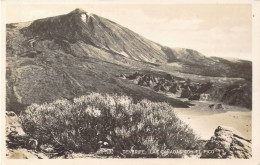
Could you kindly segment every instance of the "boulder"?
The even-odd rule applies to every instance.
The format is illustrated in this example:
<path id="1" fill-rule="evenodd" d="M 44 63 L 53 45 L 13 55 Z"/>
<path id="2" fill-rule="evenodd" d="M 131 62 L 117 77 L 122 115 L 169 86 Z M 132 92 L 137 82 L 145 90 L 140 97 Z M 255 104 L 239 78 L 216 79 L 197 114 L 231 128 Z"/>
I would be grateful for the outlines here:
<path id="1" fill-rule="evenodd" d="M 179 97 L 184 98 L 189 98 L 192 94 L 192 93 L 189 87 L 182 89 L 181 96 Z"/>
<path id="2" fill-rule="evenodd" d="M 56 151 L 53 145 L 47 144 L 42 144 L 44 145 L 40 145 L 40 150 L 46 153 L 55 153 Z"/>
<path id="3" fill-rule="evenodd" d="M 167 90 L 164 86 L 159 83 L 157 85 L 152 88 L 157 92 L 160 91 L 166 92 L 164 91 L 168 91 Z"/>
<path id="4" fill-rule="evenodd" d="M 210 104 L 208 107 L 212 109 L 213 108 L 215 104 Z"/>
<path id="5" fill-rule="evenodd" d="M 13 149 L 18 148 L 20 147 L 29 149 L 36 150 L 38 143 L 39 142 L 35 139 L 30 138 L 24 131 L 19 121 L 19 119 L 17 115 L 13 112 L 11 111 L 7 111 L 6 114 L 6 143 L 8 148 L 12 148 Z"/>
<path id="6" fill-rule="evenodd" d="M 122 73 L 119 77 L 123 78 L 121 79 L 126 79 L 126 76 L 123 74 Z"/>
<path id="7" fill-rule="evenodd" d="M 135 78 L 137 79 L 133 79 L 134 84 L 138 85 L 139 83 L 140 85 L 141 77 L 139 76 L 137 77 Z"/>
<path id="8" fill-rule="evenodd" d="M 167 90 L 167 88 L 162 85 L 161 84 L 160 89 L 161 91 L 166 92 Z"/>
<path id="9" fill-rule="evenodd" d="M 165 77 L 165 79 L 170 81 L 174 81 L 173 77 L 171 76 L 173 75 L 167 74 Z"/>
<path id="10" fill-rule="evenodd" d="M 192 92 L 196 92 L 198 88 L 196 85 L 189 85 L 189 87 Z"/>
<path id="11" fill-rule="evenodd" d="M 158 83 L 159 81 L 157 77 L 153 77 L 153 82 Z"/>
<path id="12" fill-rule="evenodd" d="M 200 96 L 200 100 L 209 100 L 210 98 L 210 94 L 204 93 L 203 92 Z"/>
<path id="13" fill-rule="evenodd" d="M 38 140 L 30 138 L 29 139 L 27 142 L 27 148 L 33 150 L 35 150 L 36 151 L 38 147 Z"/>
<path id="14" fill-rule="evenodd" d="M 6 116 L 10 116 L 8 117 L 12 116 L 16 116 L 16 114 L 12 111 L 6 111 Z"/>
<path id="15" fill-rule="evenodd" d="M 157 83 L 161 84 L 165 84 L 166 82 L 167 81 L 163 78 L 159 79 L 159 82 Z"/>
<path id="16" fill-rule="evenodd" d="M 153 87 L 154 91 L 158 92 L 160 89 L 160 85 L 158 84 Z"/>
<path id="17" fill-rule="evenodd" d="M 126 77 L 127 78 L 131 80 L 133 80 L 137 78 L 138 77 L 143 76 L 144 75 L 138 72 L 135 72 L 135 73 Z"/>
<path id="18" fill-rule="evenodd" d="M 18 116 L 12 111 L 6 111 L 6 135 L 8 135 L 12 132 L 17 132 L 17 134 L 22 136 L 26 134 L 25 133 L 22 128 L 21 124 L 20 124 Z"/>
<path id="19" fill-rule="evenodd" d="M 174 84 L 170 87 L 169 92 L 170 92 L 175 94 L 178 90 L 178 88 L 177 84 Z"/>
<path id="20" fill-rule="evenodd" d="M 218 110 L 224 110 L 224 106 L 221 104 L 215 104 L 215 109 Z"/>
<path id="21" fill-rule="evenodd" d="M 200 98 L 200 94 L 199 94 L 195 93 L 197 94 L 193 94 L 187 99 L 192 100 L 199 100 Z"/>
<path id="22" fill-rule="evenodd" d="M 144 86 L 145 81 L 144 80 L 142 77 L 140 78 L 139 79 L 137 85 Z"/>
<path id="23" fill-rule="evenodd" d="M 221 104 L 212 104 L 208 106 L 210 109 L 218 111 L 224 111 L 225 109 L 225 107 Z"/>
<path id="24" fill-rule="evenodd" d="M 248 159 L 252 157 L 252 148 L 251 140 L 248 140 L 242 137 L 240 133 L 236 130 L 232 128 L 224 126 L 219 126 L 215 131 L 214 135 L 206 144 L 204 148 L 204 151 L 211 151 L 209 152 L 202 152 L 201 158 L 213 158 L 226 159 L 239 158 Z"/>
<path id="25" fill-rule="evenodd" d="M 20 135 L 17 133 L 19 132 L 13 131 L 11 132 L 7 135 L 6 142 L 8 148 L 20 148 L 18 147 L 27 148 L 28 146 L 29 136 L 25 135 Z"/>

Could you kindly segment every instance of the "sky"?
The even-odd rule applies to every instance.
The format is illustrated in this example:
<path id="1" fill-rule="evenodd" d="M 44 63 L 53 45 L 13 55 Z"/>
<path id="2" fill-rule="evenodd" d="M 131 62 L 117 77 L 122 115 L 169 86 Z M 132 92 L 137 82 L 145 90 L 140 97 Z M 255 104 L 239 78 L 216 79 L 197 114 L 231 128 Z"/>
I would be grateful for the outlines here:
<path id="1" fill-rule="evenodd" d="M 68 13 L 76 8 L 80 8 L 90 13 L 93 13 L 111 20 L 147 38 L 160 44 L 174 48 L 187 48 L 194 49 L 207 56 L 212 56 L 238 58 L 250 60 L 252 59 L 251 53 L 252 39 L 252 23 L 251 4 L 84 4 L 82 5 L 74 4 L 41 5 L 15 4 L 8 4 L 6 7 L 6 19 L 7 23 L 21 22 L 30 21 L 42 18 L 64 14 Z"/>

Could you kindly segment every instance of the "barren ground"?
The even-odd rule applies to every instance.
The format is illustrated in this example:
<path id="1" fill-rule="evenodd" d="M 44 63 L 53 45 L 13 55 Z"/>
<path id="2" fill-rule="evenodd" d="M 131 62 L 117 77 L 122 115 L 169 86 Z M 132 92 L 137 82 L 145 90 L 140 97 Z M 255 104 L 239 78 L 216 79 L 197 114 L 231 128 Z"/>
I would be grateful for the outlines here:
<path id="1" fill-rule="evenodd" d="M 231 127 L 235 129 L 240 132 L 242 136 L 248 139 L 252 139 L 251 121 L 252 115 L 252 111 L 246 108 L 244 108 L 222 104 L 225 108 L 225 110 L 224 111 L 218 110 L 213 110 L 208 107 L 211 104 L 213 104 L 217 102 L 205 101 L 192 101 L 190 102 L 195 105 L 188 108 L 174 108 L 174 110 L 180 119 L 182 120 L 191 126 L 194 130 L 201 138 L 206 140 L 210 139 L 210 137 L 214 135 L 214 130 L 220 125 Z"/>

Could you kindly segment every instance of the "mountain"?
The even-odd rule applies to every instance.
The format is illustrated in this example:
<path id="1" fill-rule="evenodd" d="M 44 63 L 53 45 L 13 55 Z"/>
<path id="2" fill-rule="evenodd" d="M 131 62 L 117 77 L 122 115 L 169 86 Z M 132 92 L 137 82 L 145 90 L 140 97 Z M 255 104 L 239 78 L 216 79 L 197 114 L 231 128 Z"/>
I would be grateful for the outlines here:
<path id="1" fill-rule="evenodd" d="M 148 40 L 133 32 L 111 21 L 93 14 L 89 14 L 81 9 L 77 9 L 66 15 L 63 15 L 55 17 L 42 19 L 34 21 L 31 25 L 23 30 L 25 35 L 29 37 L 33 37 L 38 36 L 40 40 L 55 40 L 56 42 L 60 42 L 65 45 L 68 43 L 71 46 L 63 49 L 68 52 L 76 56 L 80 56 L 78 54 L 85 56 L 87 55 L 92 57 L 96 57 L 102 59 L 115 59 L 114 56 L 118 56 L 127 57 L 131 59 L 149 62 L 167 62 L 168 58 L 163 52 L 158 44 Z M 97 51 L 97 49 L 101 52 L 100 55 L 96 55 L 95 51 Z"/>
<path id="2" fill-rule="evenodd" d="M 42 103 L 64 98 L 68 99 L 85 94 L 89 92 L 110 93 L 126 94 L 131 96 L 136 99 L 146 98 L 155 101 L 166 101 L 175 107 L 188 107 L 188 103 L 175 99 L 169 97 L 146 88 L 141 87 L 125 79 L 119 78 L 119 75 L 137 72 L 156 74 L 164 78 L 167 74 L 174 74 L 179 73 L 205 76 L 238 78 L 244 80 L 251 81 L 252 63 L 248 61 L 240 61 L 236 62 L 214 57 L 207 57 L 194 50 L 182 48 L 171 48 L 161 45 L 149 40 L 130 30 L 102 17 L 86 12 L 81 9 L 76 9 L 68 14 L 36 20 L 31 22 L 6 24 L 6 46 L 7 66 L 6 70 L 7 88 L 7 110 L 20 111 L 26 106 L 33 103 Z"/>

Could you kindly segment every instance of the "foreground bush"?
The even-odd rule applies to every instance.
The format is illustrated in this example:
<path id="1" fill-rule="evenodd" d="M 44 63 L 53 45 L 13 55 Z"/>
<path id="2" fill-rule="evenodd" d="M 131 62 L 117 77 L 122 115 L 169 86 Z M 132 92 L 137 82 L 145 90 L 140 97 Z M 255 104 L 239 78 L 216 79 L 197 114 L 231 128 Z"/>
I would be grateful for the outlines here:
<path id="1" fill-rule="evenodd" d="M 106 141 L 114 150 L 115 154 L 122 152 L 122 150 L 128 150 L 131 148 L 143 150 L 150 152 L 154 150 L 177 149 L 192 149 L 196 148 L 198 139 L 191 129 L 179 119 L 175 115 L 171 106 L 166 103 L 155 103 L 147 100 L 143 100 L 134 105 L 132 98 L 126 96 L 108 95 L 104 95 L 93 93 L 89 95 L 76 98 L 72 101 L 64 100 L 58 100 L 52 103 L 39 105 L 33 104 L 26 109 L 20 116 L 21 122 L 24 130 L 27 134 L 45 144 L 60 145 L 76 152 L 95 152 L 98 148 L 98 141 Z"/>

